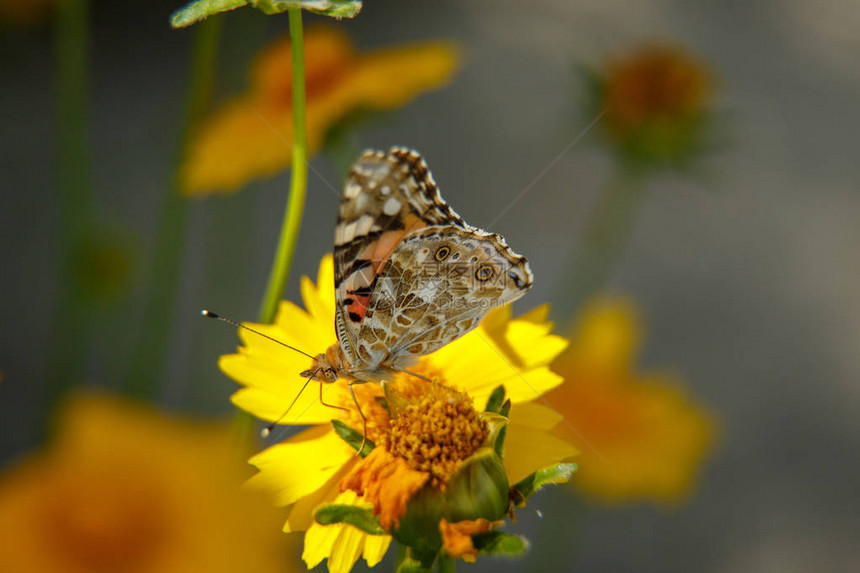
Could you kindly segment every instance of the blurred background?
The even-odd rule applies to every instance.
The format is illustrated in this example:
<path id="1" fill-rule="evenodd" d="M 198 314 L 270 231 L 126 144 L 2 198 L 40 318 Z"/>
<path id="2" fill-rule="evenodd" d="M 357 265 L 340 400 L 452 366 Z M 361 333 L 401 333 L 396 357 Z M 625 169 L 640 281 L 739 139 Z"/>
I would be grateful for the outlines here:
<path id="1" fill-rule="evenodd" d="M 558 488 L 542 492 L 534 501 L 514 529 L 531 537 L 533 550 L 521 561 L 481 560 L 472 570 L 649 571 L 855 571 L 860 569 L 858 490 L 860 431 L 860 164 L 857 159 L 860 89 L 860 5 L 836 0 L 790 3 L 773 0 L 743 2 L 579 0 L 367 2 L 359 18 L 338 22 L 361 50 L 438 37 L 455 40 L 463 49 L 463 64 L 449 85 L 364 125 L 354 136 L 361 148 L 408 145 L 423 152 L 446 199 L 471 223 L 500 233 L 532 262 L 536 288 L 514 306 L 519 313 L 546 302 L 567 310 L 563 280 L 591 209 L 613 170 L 611 157 L 587 129 L 595 118 L 582 111 L 586 84 L 578 66 L 598 67 L 613 55 L 652 41 L 675 43 L 707 64 L 713 77 L 720 142 L 696 173 L 662 171 L 652 178 L 606 289 L 635 299 L 646 326 L 641 368 L 668 367 L 684 375 L 691 395 L 719 418 L 719 441 L 701 469 L 697 488 L 686 502 L 669 506 L 642 501 L 609 506 Z M 88 333 L 80 349 L 83 379 L 69 382 L 122 391 L 146 320 L 152 246 L 179 131 L 193 30 L 171 30 L 167 19 L 180 0 L 155 0 L 131 4 L 102 1 L 91 2 L 90 119 L 93 205 L 117 255 L 105 255 L 119 286 L 87 313 Z M 50 361 L 61 290 L 61 211 L 57 188 L 57 108 L 54 29 L 50 19 L 23 25 L 6 22 L 0 37 L 2 161 L 0 320 L 4 326 L 0 354 L 0 463 L 6 469 L 42 442 L 48 418 Z M 175 412 L 230 415 L 234 384 L 219 371 L 215 361 L 238 344 L 234 330 L 201 320 L 199 310 L 206 307 L 242 320 L 255 320 L 280 226 L 289 177 L 288 170 L 231 194 L 189 199 L 186 241 L 180 245 L 181 271 L 163 371 L 158 372 L 158 403 Z M 260 48 L 288 31 L 286 17 L 266 17 L 248 7 L 223 18 L 213 102 L 222 102 L 246 90 L 249 64 Z M 331 250 L 334 221 L 341 178 L 329 157 L 320 153 L 312 162 L 305 215 L 286 298 L 298 301 L 300 275 L 315 275 L 320 257 Z M 306 15 L 308 29 L 325 18 Z"/>

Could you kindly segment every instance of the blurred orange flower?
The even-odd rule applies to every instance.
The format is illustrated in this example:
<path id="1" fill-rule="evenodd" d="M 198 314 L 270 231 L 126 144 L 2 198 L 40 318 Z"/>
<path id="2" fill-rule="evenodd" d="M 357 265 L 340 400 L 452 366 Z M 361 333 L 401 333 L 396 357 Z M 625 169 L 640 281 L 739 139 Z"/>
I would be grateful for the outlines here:
<path id="1" fill-rule="evenodd" d="M 330 26 L 308 29 L 305 36 L 308 146 L 311 154 L 320 148 L 329 129 L 355 110 L 390 110 L 404 105 L 421 93 L 447 84 L 458 64 L 458 51 L 452 43 L 443 41 L 420 42 L 364 54 L 358 53 L 344 33 Z M 292 101 L 291 52 L 289 38 L 283 38 L 265 50 L 254 64 L 251 86 L 246 95 L 228 104 L 205 122 L 192 142 L 190 152 L 181 174 L 184 189 L 189 194 L 233 191 L 254 178 L 271 176 L 289 166 L 292 160 Z"/>
<path id="2" fill-rule="evenodd" d="M 0 22 L 6 22 L 21 25 L 29 25 L 41 22 L 47 17 L 57 0 L 0 0 Z"/>
<path id="3" fill-rule="evenodd" d="M 701 465 L 714 446 L 716 423 L 713 415 L 690 399 L 677 376 L 666 373 L 636 373 L 635 358 L 641 344 L 642 327 L 632 302 L 616 299 L 598 299 L 586 307 L 570 346 L 551 366 L 566 379 L 564 384 L 548 393 L 547 398 L 581 435 L 574 441 L 581 450 L 580 465 L 572 480 L 584 493 L 611 503 L 644 500 L 681 502 L 692 493 Z"/>
<path id="4" fill-rule="evenodd" d="M 11 573 L 78 573 L 134 571 L 138 573 L 174 573 L 197 571 L 232 573 L 236 571 L 289 572 L 289 541 L 276 530 L 279 517 L 268 501 L 241 486 L 247 474 L 228 424 L 182 421 L 102 395 L 80 395 L 69 402 L 56 424 L 57 440 L 45 451 L 34 455 L 0 477 L 0 571 Z"/>
<path id="5" fill-rule="evenodd" d="M 680 48 L 667 45 L 648 45 L 612 60 L 592 77 L 594 92 L 590 113 L 604 112 L 601 125 L 607 138 L 626 158 L 646 163 L 679 163 L 701 151 L 708 125 L 714 88 L 714 81 L 707 66 Z"/>

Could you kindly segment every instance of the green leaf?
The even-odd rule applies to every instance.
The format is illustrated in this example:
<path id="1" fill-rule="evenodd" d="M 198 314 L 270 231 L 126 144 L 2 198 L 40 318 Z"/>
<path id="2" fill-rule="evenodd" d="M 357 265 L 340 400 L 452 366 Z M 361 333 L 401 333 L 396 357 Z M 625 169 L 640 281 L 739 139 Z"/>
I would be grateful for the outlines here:
<path id="1" fill-rule="evenodd" d="M 338 420 L 332 420 L 331 423 L 338 436 L 357 451 L 358 451 L 364 440 L 364 446 L 362 450 L 358 455 L 363 458 L 367 456 L 374 448 L 375 444 L 369 439 L 365 440 L 361 433 L 353 429 L 344 423 Z"/>
<path id="2" fill-rule="evenodd" d="M 317 522 L 322 525 L 329 525 L 343 523 L 351 525 L 368 534 L 375 535 L 382 535 L 387 533 L 380 525 L 377 518 L 370 509 L 349 505 L 330 504 L 319 507 L 315 512 L 314 517 Z"/>
<path id="3" fill-rule="evenodd" d="M 196 0 L 173 13 L 170 20 L 172 27 L 177 28 L 187 27 L 215 14 L 236 9 L 247 5 L 251 5 L 267 14 L 276 14 L 285 12 L 291 8 L 299 8 L 315 13 L 336 18 L 351 18 L 358 14 L 363 6 L 361 0 Z"/>
<path id="4" fill-rule="evenodd" d="M 486 406 L 485 411 L 489 412 L 498 413 L 504 403 L 505 397 L 505 389 L 503 385 L 500 385 L 495 388 L 488 399 Z"/>
<path id="5" fill-rule="evenodd" d="M 563 463 L 547 467 L 534 472 L 516 484 L 513 488 L 522 497 L 521 502 L 527 499 L 537 491 L 546 485 L 567 482 L 578 465 L 571 463 Z"/>
<path id="6" fill-rule="evenodd" d="M 314 13 L 339 19 L 342 18 L 351 18 L 357 15 L 363 6 L 361 0 L 251 0 L 255 8 L 260 10 L 267 14 L 273 14 L 282 13 L 291 8 L 300 8 Z"/>
<path id="7" fill-rule="evenodd" d="M 249 4 L 251 0 L 197 0 L 174 12 L 171 17 L 170 21 L 172 28 L 181 28 L 189 26 L 205 19 L 210 16 L 218 13 L 232 10 Z"/>
<path id="8" fill-rule="evenodd" d="M 529 548 L 529 542 L 524 537 L 499 531 L 491 531 L 489 532 L 472 536 L 473 543 L 476 549 L 483 555 L 514 557 L 522 556 Z"/>

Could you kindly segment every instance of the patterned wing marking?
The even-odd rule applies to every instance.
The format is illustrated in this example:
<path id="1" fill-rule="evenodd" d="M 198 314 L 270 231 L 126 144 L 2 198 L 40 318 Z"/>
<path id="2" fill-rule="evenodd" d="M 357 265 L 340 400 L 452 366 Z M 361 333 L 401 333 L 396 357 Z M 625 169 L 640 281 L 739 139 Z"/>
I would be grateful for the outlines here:
<path id="1" fill-rule="evenodd" d="M 465 229 L 470 228 L 463 220 L 442 198 L 424 159 L 413 150 L 393 146 L 387 153 L 367 150 L 354 164 L 347 179 L 338 213 L 334 250 L 336 298 L 337 302 L 336 330 L 342 349 L 353 364 L 358 360 L 355 349 L 360 325 L 369 307 L 376 279 L 392 252 L 407 234 L 428 225 L 449 225 Z"/>
<path id="2" fill-rule="evenodd" d="M 372 368 L 382 365 L 393 367 L 405 367 L 414 362 L 417 357 L 431 353 L 475 328 L 491 309 L 516 300 L 531 288 L 533 280 L 527 261 L 508 247 L 501 236 L 472 228 L 468 230 L 446 226 L 428 226 L 411 233 L 398 245 L 380 274 L 357 339 L 357 352 L 362 362 Z"/>

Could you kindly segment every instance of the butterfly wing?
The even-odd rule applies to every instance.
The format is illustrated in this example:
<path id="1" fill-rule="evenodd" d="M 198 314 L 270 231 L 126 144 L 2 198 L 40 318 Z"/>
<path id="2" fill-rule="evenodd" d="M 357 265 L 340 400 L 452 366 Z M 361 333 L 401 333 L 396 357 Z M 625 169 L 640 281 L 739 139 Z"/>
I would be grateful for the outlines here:
<path id="1" fill-rule="evenodd" d="M 468 225 L 442 198 L 425 162 L 417 152 L 403 148 L 393 148 L 386 153 L 369 150 L 354 164 L 348 177 L 339 211 L 335 242 L 336 329 L 341 347 L 357 374 L 365 370 L 369 379 L 383 370 L 378 366 L 401 367 L 413 362 L 416 357 L 433 352 L 476 327 L 489 310 L 519 298 L 532 286 L 532 276 L 525 258 L 513 253 L 501 236 L 485 232 Z"/>
<path id="2" fill-rule="evenodd" d="M 369 357 L 359 355 L 359 344 L 361 325 L 369 308 L 378 276 L 392 254 L 407 234 L 430 225 L 443 225 L 466 229 L 471 228 L 443 200 L 423 158 L 413 150 L 395 147 L 386 152 L 366 151 L 353 165 L 347 179 L 338 214 L 334 247 L 336 311 L 336 329 L 341 348 L 351 364 L 366 363 Z"/>
<path id="3" fill-rule="evenodd" d="M 475 328 L 490 310 L 516 300 L 531 288 L 533 280 L 527 261 L 509 248 L 501 236 L 473 228 L 465 229 L 449 225 L 434 225 L 412 231 L 396 247 L 381 272 L 359 333 L 357 353 L 369 363 L 384 363 L 394 368 L 408 366 L 418 357 L 435 351 Z"/>

